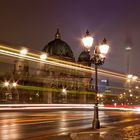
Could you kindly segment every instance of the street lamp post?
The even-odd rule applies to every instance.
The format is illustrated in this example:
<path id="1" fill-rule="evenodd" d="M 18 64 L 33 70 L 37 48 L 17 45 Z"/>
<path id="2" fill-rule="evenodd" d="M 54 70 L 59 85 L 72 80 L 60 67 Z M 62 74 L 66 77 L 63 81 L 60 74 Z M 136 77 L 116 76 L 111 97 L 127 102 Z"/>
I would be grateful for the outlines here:
<path id="1" fill-rule="evenodd" d="M 107 42 L 105 38 L 102 43 L 98 46 L 94 48 L 94 50 L 93 57 L 90 58 L 91 64 L 92 62 L 95 66 L 95 95 L 96 93 L 95 98 L 94 113 L 93 123 L 92 124 L 93 128 L 98 129 L 100 128 L 100 124 L 98 110 L 98 67 L 104 63 L 106 55 L 107 54 L 109 49 L 109 45 L 107 45 Z M 94 39 L 90 36 L 89 32 L 87 31 L 85 36 L 82 40 L 84 45 L 88 50 L 89 52 L 91 47 L 92 47 Z"/>

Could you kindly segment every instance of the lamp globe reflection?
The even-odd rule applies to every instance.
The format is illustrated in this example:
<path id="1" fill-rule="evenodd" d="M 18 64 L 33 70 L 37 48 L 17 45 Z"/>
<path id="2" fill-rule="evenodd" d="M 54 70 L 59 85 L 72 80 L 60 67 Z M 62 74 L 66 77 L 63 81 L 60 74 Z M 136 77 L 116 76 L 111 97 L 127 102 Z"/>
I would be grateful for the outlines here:
<path id="1" fill-rule="evenodd" d="M 106 56 L 107 52 L 108 54 L 109 49 L 109 45 L 107 44 L 107 40 L 104 38 L 102 42 L 99 46 L 94 47 L 94 52 L 91 58 L 90 57 L 90 62 L 95 65 L 95 96 L 94 111 L 94 115 L 93 119 L 92 126 L 94 129 L 99 129 L 100 127 L 99 115 L 97 114 L 99 114 L 98 111 L 98 99 L 99 101 L 98 92 L 98 66 L 102 65 L 104 63 Z M 90 51 L 91 47 L 92 47 L 94 42 L 94 38 L 90 35 L 89 31 L 87 31 L 85 36 L 82 40 L 83 43 L 85 48 L 87 48 L 87 51 Z"/>

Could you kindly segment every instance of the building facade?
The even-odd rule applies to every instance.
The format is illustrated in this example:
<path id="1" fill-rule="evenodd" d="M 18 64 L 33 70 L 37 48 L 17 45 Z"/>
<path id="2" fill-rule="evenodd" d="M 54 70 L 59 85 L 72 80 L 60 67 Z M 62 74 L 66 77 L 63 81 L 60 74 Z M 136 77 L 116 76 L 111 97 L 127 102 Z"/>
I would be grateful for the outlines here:
<path id="1" fill-rule="evenodd" d="M 11 88 L 4 87 L 2 90 L 1 98 L 6 100 L 9 101 L 17 103 L 49 103 L 47 104 L 56 103 L 88 103 L 93 102 L 94 98 L 94 95 L 90 93 L 94 90 L 91 84 L 92 82 L 91 73 L 89 73 L 82 71 L 77 70 L 53 65 L 41 63 L 32 63 L 26 60 L 22 59 L 16 59 L 14 62 L 12 73 L 6 74 L 7 79 L 13 79 L 13 81 L 18 81 L 18 86 L 15 88 L 9 87 Z M 46 53 L 49 57 L 55 60 L 67 61 L 69 63 L 78 64 L 87 66 L 91 66 L 90 61 L 90 57 L 89 53 L 84 51 L 80 54 L 77 63 L 76 61 L 73 52 L 70 47 L 66 42 L 61 39 L 61 34 L 60 36 L 59 30 L 57 30 L 54 40 L 49 42 L 43 49 L 42 52 Z"/>

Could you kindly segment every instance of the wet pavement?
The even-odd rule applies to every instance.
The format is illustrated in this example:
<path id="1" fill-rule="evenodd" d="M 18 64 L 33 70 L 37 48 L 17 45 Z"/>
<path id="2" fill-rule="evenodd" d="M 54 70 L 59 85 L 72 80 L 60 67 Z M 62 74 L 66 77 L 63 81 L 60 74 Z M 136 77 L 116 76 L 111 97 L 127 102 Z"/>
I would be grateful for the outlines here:
<path id="1" fill-rule="evenodd" d="M 100 120 L 102 128 L 98 130 L 95 130 L 91 129 L 91 124 L 93 117 L 93 111 L 85 111 L 71 110 L 67 111 L 61 110 L 47 110 L 41 111 L 43 110 L 35 111 L 30 110 L 28 111 L 0 111 L 0 140 L 92 140 L 106 140 L 110 139 L 117 140 L 125 139 L 134 140 L 138 140 L 139 139 L 140 131 L 140 114 L 139 112 L 117 111 L 100 111 Z"/>
<path id="2" fill-rule="evenodd" d="M 119 125 L 117 124 L 114 126 L 107 126 L 106 128 L 102 128 L 98 130 L 89 131 L 76 133 L 70 133 L 72 134 L 70 136 L 72 140 L 140 140 L 140 121 L 134 121 L 132 124 L 132 122 L 130 123 L 128 122 L 124 124 L 122 122 L 122 126 L 120 123 Z"/>
<path id="3" fill-rule="evenodd" d="M 140 120 L 133 121 L 129 122 L 124 122 L 116 124 L 106 126 L 96 130 L 86 129 L 85 130 L 81 132 L 79 131 L 67 134 L 68 135 L 62 135 L 47 137 L 42 137 L 37 140 L 139 140 L 140 140 Z M 37 139 L 29 139 L 31 140 L 35 140 Z"/>

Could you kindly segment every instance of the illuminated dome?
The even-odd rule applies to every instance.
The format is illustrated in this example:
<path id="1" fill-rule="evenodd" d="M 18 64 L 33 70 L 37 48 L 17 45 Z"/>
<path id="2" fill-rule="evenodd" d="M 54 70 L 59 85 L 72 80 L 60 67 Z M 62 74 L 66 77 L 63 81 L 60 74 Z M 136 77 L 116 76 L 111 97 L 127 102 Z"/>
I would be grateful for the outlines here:
<path id="1" fill-rule="evenodd" d="M 55 35 L 55 39 L 47 44 L 44 48 L 43 51 L 45 52 L 50 56 L 56 58 L 58 58 L 69 61 L 75 61 L 75 59 L 72 51 L 69 45 L 65 42 L 61 40 L 61 36 L 58 29 L 57 28 L 57 33 Z"/>
<path id="2" fill-rule="evenodd" d="M 85 51 L 81 52 L 81 53 L 78 58 L 78 63 L 80 63 L 84 65 L 90 66 L 91 65 L 90 60 L 90 56 L 89 51 Z"/>

